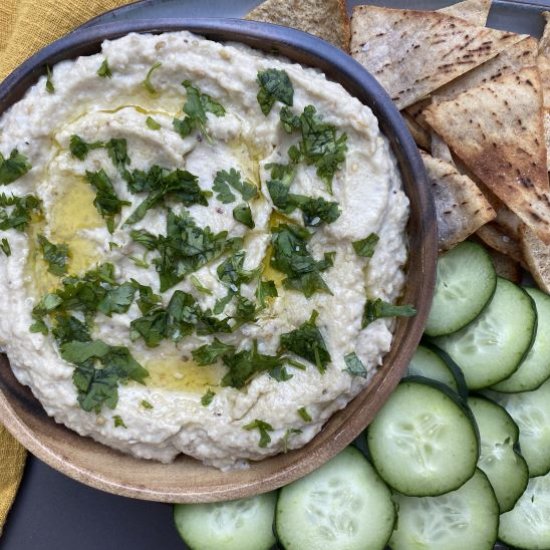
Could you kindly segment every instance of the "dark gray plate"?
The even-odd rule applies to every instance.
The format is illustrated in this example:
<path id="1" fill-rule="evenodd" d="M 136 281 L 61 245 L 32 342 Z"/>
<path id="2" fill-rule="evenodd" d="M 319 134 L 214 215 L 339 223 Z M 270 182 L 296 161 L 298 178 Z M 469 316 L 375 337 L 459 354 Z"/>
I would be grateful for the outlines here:
<path id="1" fill-rule="evenodd" d="M 86 487 L 58 473 L 31 457 L 29 461 L 23 482 L 0 542 L 0 550 L 182 550 L 186 547 L 181 543 L 173 526 L 170 506 L 118 497 Z M 101 16 L 92 22 L 109 22 L 130 19 L 164 17 L 240 17 L 260 2 L 256 0 L 145 0 Z M 543 26 L 541 11 L 550 8 L 550 0 L 530 0 L 516 1 L 494 0 L 488 24 L 492 27 L 540 36 Z M 436 9 L 455 2 L 447 0 L 368 0 L 371 4 L 422 9 Z M 348 7 L 367 2 L 348 0 Z"/>

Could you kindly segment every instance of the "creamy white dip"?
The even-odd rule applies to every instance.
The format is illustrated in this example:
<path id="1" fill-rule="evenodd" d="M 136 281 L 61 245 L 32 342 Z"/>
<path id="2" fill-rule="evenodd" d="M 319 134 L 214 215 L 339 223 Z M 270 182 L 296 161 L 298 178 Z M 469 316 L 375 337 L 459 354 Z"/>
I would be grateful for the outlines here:
<path id="1" fill-rule="evenodd" d="M 75 431 L 133 455 L 169 462 L 181 452 L 220 468 L 236 467 L 288 449 L 301 447 L 314 437 L 334 412 L 344 407 L 365 386 L 391 346 L 393 319 L 378 319 L 362 329 L 362 316 L 367 297 L 395 303 L 404 285 L 403 267 L 407 256 L 405 230 L 409 207 L 392 155 L 371 110 L 321 73 L 244 47 L 217 43 L 183 32 L 155 36 L 134 34 L 103 44 L 101 53 L 56 65 L 52 72 L 53 94 L 47 91 L 44 77 L 16 104 L 0 117 L 0 152 L 7 158 L 15 148 L 27 158 L 33 169 L 0 191 L 18 196 L 33 194 L 42 200 L 43 218 L 33 218 L 26 231 L 0 230 L 0 239 L 8 240 L 12 255 L 0 255 L 0 343 L 18 380 L 31 388 L 49 415 Z M 278 381 L 267 372 L 257 374 L 243 388 L 223 387 L 219 384 L 227 369 L 220 361 L 212 366 L 196 366 L 190 352 L 213 341 L 213 335 L 190 335 L 176 342 L 165 338 L 158 347 L 148 347 L 142 338 L 131 339 L 129 323 L 142 315 L 135 301 L 126 313 L 96 316 L 91 336 L 113 346 L 125 346 L 149 374 L 142 385 L 132 381 L 119 385 L 117 407 L 87 412 L 81 408 L 73 379 L 75 365 L 62 359 L 53 335 L 31 332 L 32 311 L 44 295 L 60 287 L 62 278 L 49 274 L 36 240 L 39 232 L 52 242 L 70 246 L 69 274 L 81 275 L 101 262 L 113 262 L 118 283 L 134 279 L 159 293 L 159 278 L 152 261 L 158 253 L 148 252 L 130 237 L 131 230 L 144 229 L 156 235 L 166 234 L 166 208 L 153 208 L 133 227 L 122 224 L 147 194 L 132 193 L 105 148 L 92 149 L 82 161 L 70 153 L 70 138 L 75 134 L 87 143 L 126 138 L 131 170 L 147 170 L 153 165 L 188 171 L 197 176 L 201 190 L 212 190 L 216 173 L 233 168 L 259 187 L 260 197 L 249 201 L 255 226 L 252 230 L 235 220 L 231 210 L 241 201 L 224 205 L 213 192 L 206 206 L 168 203 L 175 214 L 186 210 L 198 226 L 244 238 L 245 269 L 264 268 L 263 280 L 275 280 L 278 293 L 257 316 L 257 322 L 246 323 L 232 333 L 214 335 L 239 351 L 251 348 L 255 339 L 262 354 L 277 355 L 281 335 L 298 328 L 317 310 L 316 323 L 332 360 L 323 374 L 309 361 L 290 353 L 285 355 L 306 366 L 305 370 L 287 364 L 288 380 Z M 290 192 L 337 202 L 341 213 L 334 222 L 308 228 L 313 235 L 307 247 L 317 261 L 327 252 L 334 252 L 333 266 L 320 273 L 331 293 L 317 292 L 307 299 L 302 292 L 283 288 L 284 275 L 267 265 L 272 228 L 284 218 L 275 212 L 266 184 L 270 177 L 269 163 L 288 163 L 287 151 L 300 137 L 282 130 L 277 102 L 266 117 L 259 108 L 257 72 L 274 68 L 286 71 L 294 87 L 293 113 L 298 115 L 311 104 L 323 120 L 347 135 L 346 158 L 334 175 L 332 195 L 316 173 L 316 166 L 300 162 Z M 211 261 L 161 295 L 164 307 L 176 289 L 190 293 L 202 309 L 210 308 L 229 291 L 216 274 L 227 255 Z M 225 116 L 207 115 L 207 138 L 198 130 L 183 138 L 173 129 L 173 118 L 182 119 L 186 93 L 184 79 L 225 108 Z M 119 199 L 130 202 L 117 217 L 113 235 L 94 206 L 95 191 L 84 176 L 102 169 L 109 175 Z M 372 258 L 359 257 L 351 244 L 374 233 L 380 237 Z M 354 352 L 366 368 L 369 376 L 355 376 L 348 372 L 344 357 Z M 244 428 L 257 420 L 268 423 L 270 443 L 260 446 L 260 430 Z M 241 285 L 241 294 L 254 301 L 258 280 Z M 112 76 L 102 78 L 96 73 L 106 59 Z M 294 224 L 303 224 L 300 209 L 287 216 Z M 150 68 L 160 63 L 150 75 L 151 92 L 142 84 Z M 200 402 L 207 391 L 215 393 L 209 405 Z M 235 306 L 230 303 L 219 318 L 231 316 Z"/>

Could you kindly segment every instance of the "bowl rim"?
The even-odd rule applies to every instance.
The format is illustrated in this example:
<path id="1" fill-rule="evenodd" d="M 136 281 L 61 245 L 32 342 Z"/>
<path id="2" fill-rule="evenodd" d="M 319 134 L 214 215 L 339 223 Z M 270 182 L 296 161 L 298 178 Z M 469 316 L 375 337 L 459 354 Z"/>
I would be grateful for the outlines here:
<path id="1" fill-rule="evenodd" d="M 409 267 L 415 266 L 415 276 L 422 282 L 417 292 L 423 301 L 415 318 L 399 320 L 391 347 L 407 350 L 378 382 L 372 396 L 373 409 L 360 429 L 356 418 L 350 421 L 352 427 L 333 433 L 332 446 L 326 445 L 300 460 L 287 460 L 283 469 L 261 478 L 252 477 L 248 484 L 230 484 L 215 491 L 210 485 L 198 490 L 185 487 L 172 491 L 148 490 L 139 479 L 134 483 L 121 483 L 105 475 L 72 463 L 63 455 L 42 442 L 14 410 L 7 396 L 8 389 L 0 377 L 0 416 L 7 429 L 30 451 L 54 469 L 90 486 L 120 495 L 163 502 L 202 502 L 238 498 L 275 489 L 309 473 L 335 455 L 360 434 L 399 381 L 422 335 L 434 289 L 437 252 L 437 234 L 433 201 L 428 188 L 423 162 L 400 114 L 383 88 L 363 67 L 343 51 L 307 33 L 278 25 L 238 19 L 204 18 L 173 18 L 175 19 L 132 20 L 82 27 L 42 49 L 13 71 L 0 85 L 0 116 L 13 104 L 18 101 L 47 69 L 59 62 L 100 51 L 103 40 L 113 40 L 131 33 L 160 33 L 184 30 L 221 42 L 239 42 L 266 53 L 290 57 L 291 61 L 321 69 L 330 79 L 336 72 L 339 78 L 333 78 L 357 98 L 358 91 L 370 97 L 368 105 L 377 117 L 382 131 L 389 139 L 403 180 L 407 172 L 412 177 L 421 214 L 413 229 L 419 233 L 412 236 L 422 250 L 414 250 L 421 258 L 409 258 Z M 320 433 L 324 431 L 339 411 L 325 423 Z M 396 343 L 397 331 L 403 338 Z M 376 380 L 383 366 L 370 382 Z M 53 425 L 55 419 L 47 417 Z M 130 457 L 138 461 L 146 460 Z M 272 457 L 260 462 L 270 461 Z"/>

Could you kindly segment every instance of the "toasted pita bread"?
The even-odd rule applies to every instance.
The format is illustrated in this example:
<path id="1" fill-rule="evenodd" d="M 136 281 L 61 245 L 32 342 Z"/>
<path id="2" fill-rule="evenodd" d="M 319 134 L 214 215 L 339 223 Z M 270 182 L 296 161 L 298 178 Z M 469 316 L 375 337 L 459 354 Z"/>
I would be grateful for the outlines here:
<path id="1" fill-rule="evenodd" d="M 431 154 L 434 158 L 439 159 L 448 163 L 453 166 L 455 165 L 450 149 L 440 136 L 436 132 L 430 131 L 431 150 Z"/>
<path id="2" fill-rule="evenodd" d="M 451 164 L 420 151 L 426 169 L 435 204 L 438 228 L 438 241 L 440 251 L 448 250 L 471 235 L 480 227 L 495 217 L 495 212 L 473 181 L 466 176 L 462 175 Z"/>
<path id="3" fill-rule="evenodd" d="M 436 11 L 461 18 L 472 24 L 479 26 L 485 26 L 489 13 L 491 5 L 491 0 L 465 0 Z"/>
<path id="4" fill-rule="evenodd" d="M 523 256 L 519 241 L 507 234 L 501 226 L 494 222 L 489 222 L 489 223 L 481 227 L 477 230 L 476 235 L 489 247 L 511 258 L 518 263 L 523 263 Z"/>
<path id="5" fill-rule="evenodd" d="M 427 121 L 438 134 L 444 139 L 451 149 L 478 178 L 545 242 L 550 243 L 550 190 L 546 165 L 546 151 L 543 126 L 541 85 L 538 70 L 533 67 L 524 69 L 517 74 L 508 74 L 463 93 L 451 100 L 439 102 L 428 107 L 424 113 Z"/>
<path id="6" fill-rule="evenodd" d="M 528 268 L 530 273 L 541 289 L 550 294 L 550 247 L 544 243 L 526 226 L 522 225 L 520 228 L 520 246 Z"/>
<path id="7" fill-rule="evenodd" d="M 546 22 L 543 34 L 539 42 L 538 47 L 539 55 L 537 59 L 538 66 L 541 77 L 543 92 L 544 115 L 545 140 L 547 151 L 547 167 L 550 172 L 550 23 L 550 12 L 546 11 L 541 13 L 545 17 Z"/>
<path id="8" fill-rule="evenodd" d="M 351 23 L 351 55 L 376 77 L 400 109 L 404 108 L 427 96 L 434 90 L 495 56 L 501 51 L 523 38 L 516 34 L 473 25 L 461 19 L 443 13 L 384 8 L 373 6 L 355 6 Z"/>
<path id="9" fill-rule="evenodd" d="M 522 274 L 521 267 L 519 263 L 508 256 L 503 254 L 492 248 L 486 248 L 491 257 L 496 272 L 498 276 L 503 277 L 513 282 L 518 284 L 521 282 Z"/>
<path id="10" fill-rule="evenodd" d="M 345 0 L 267 0 L 245 15 L 246 19 L 273 23 L 302 30 L 319 37 L 349 52 L 350 34 L 349 20 L 346 9 Z"/>
<path id="11" fill-rule="evenodd" d="M 407 113 L 403 112 L 402 115 L 407 126 L 412 136 L 419 148 L 426 150 L 426 151 L 430 150 L 431 145 L 429 132 L 417 124 Z"/>
<path id="12" fill-rule="evenodd" d="M 543 34 L 539 41 L 539 54 L 550 56 L 550 24 L 549 26 L 550 18 L 550 11 L 544 11 L 540 14 L 545 18 L 545 25 L 544 29 Z"/>

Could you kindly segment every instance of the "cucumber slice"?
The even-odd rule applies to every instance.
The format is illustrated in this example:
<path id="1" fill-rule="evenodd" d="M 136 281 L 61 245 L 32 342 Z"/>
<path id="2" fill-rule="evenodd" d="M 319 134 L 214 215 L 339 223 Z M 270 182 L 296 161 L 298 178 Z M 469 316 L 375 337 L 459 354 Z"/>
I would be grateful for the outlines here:
<path id="1" fill-rule="evenodd" d="M 272 492 L 244 499 L 218 503 L 194 504 L 174 504 L 174 519 L 177 530 L 184 542 L 193 550 L 264 550 L 269 550 L 276 542 L 272 528 L 277 497 L 276 492 Z"/>
<path id="2" fill-rule="evenodd" d="M 505 408 L 519 427 L 519 443 L 522 454 L 527 463 L 530 477 L 545 475 L 550 471 L 550 379 L 534 391 L 510 394 L 491 391 L 483 391 L 485 395 Z"/>
<path id="3" fill-rule="evenodd" d="M 449 356 L 431 344 L 419 345 L 408 366 L 407 375 L 414 376 L 420 376 L 443 383 L 461 396 L 465 396 L 467 391 L 463 375 L 459 368 L 452 361 Z"/>
<path id="4" fill-rule="evenodd" d="M 392 532 L 395 522 L 395 508 L 391 498 L 391 493 L 361 452 L 352 447 L 348 447 L 334 458 L 320 468 L 305 477 L 281 489 L 277 504 L 275 526 L 279 541 L 286 550 L 325 549 L 329 548 L 351 550 L 383 550 Z"/>
<path id="5" fill-rule="evenodd" d="M 463 328 L 476 318 L 490 301 L 496 287 L 496 273 L 490 257 L 486 250 L 476 243 L 466 241 L 460 244 L 440 257 L 437 264 L 437 275 L 435 292 L 425 331 L 431 337 L 447 335 Z"/>
<path id="6" fill-rule="evenodd" d="M 499 383 L 493 386 L 492 389 L 502 392 L 512 392 L 530 391 L 537 388 L 550 377 L 550 296 L 534 288 L 525 288 L 526 292 L 531 296 L 535 303 L 537 311 L 537 329 L 535 339 L 532 347 L 528 354 L 519 367 L 511 376 Z"/>
<path id="7" fill-rule="evenodd" d="M 499 538 L 504 542 L 514 547 L 529 550 L 547 550 L 550 546 L 550 474 L 530 479 L 526 490 L 520 498 L 513 509 L 500 517 Z"/>
<path id="8" fill-rule="evenodd" d="M 480 397 L 472 397 L 468 399 L 468 404 L 476 420 L 480 432 L 481 452 L 477 466 L 486 474 L 494 489 L 501 512 L 510 511 L 527 486 L 529 475 L 527 464 L 524 458 L 516 452 L 519 435 L 518 426 L 504 408 L 495 403 Z"/>
<path id="9" fill-rule="evenodd" d="M 448 353 L 462 371 L 469 389 L 479 389 L 491 386 L 510 376 L 518 367 L 530 349 L 536 332 L 537 316 L 535 304 L 527 292 L 518 286 L 505 279 L 498 277 L 496 291 L 490 303 L 477 319 L 465 328 L 453 334 L 434 339 L 434 343 Z"/>
<path id="10" fill-rule="evenodd" d="M 455 393 L 442 384 L 422 378 L 411 377 L 403 380 L 389 398 L 368 428 L 367 435 L 368 448 L 374 466 L 384 481 L 398 492 L 412 496 L 435 496 L 456 489 L 474 474 L 479 454 L 477 427 L 470 412 Z"/>
<path id="11" fill-rule="evenodd" d="M 395 494 L 394 499 L 398 507 L 398 516 L 397 527 L 390 540 L 391 550 L 492 550 L 497 538 L 499 515 L 499 507 L 492 487 L 484 473 L 478 469 L 470 480 L 454 491 L 435 497 L 411 497 Z"/>

